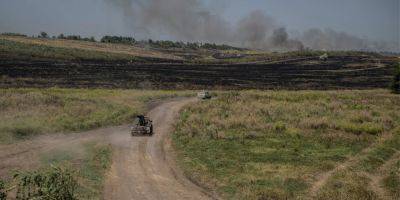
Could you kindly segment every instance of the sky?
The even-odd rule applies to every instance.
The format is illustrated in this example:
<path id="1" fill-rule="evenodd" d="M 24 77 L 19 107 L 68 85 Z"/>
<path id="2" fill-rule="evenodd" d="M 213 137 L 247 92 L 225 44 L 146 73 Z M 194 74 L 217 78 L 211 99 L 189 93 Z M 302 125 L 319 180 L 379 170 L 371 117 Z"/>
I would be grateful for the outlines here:
<path id="1" fill-rule="evenodd" d="M 210 38 L 206 36 L 222 30 L 214 30 L 220 28 L 220 24 L 228 24 L 224 30 L 230 32 L 241 24 L 247 16 L 252 16 L 260 20 L 272 18 L 274 28 L 284 27 L 291 38 L 301 40 L 302 34 L 310 29 L 316 28 L 321 30 L 330 29 L 334 30 L 338 34 L 344 32 L 350 36 L 371 41 L 382 41 L 390 44 L 399 50 L 400 30 L 400 0 L 146 0 L 34 0 L 0 0 L 0 32 L 16 32 L 28 34 L 37 34 L 42 30 L 54 35 L 61 33 L 100 37 L 107 34 L 118 35 L 132 35 L 141 39 L 153 38 L 159 39 L 205 40 L 237 43 L 238 38 L 244 37 L 229 36 L 236 39 L 223 39 L 217 34 Z M 197 14 L 193 16 L 189 12 L 198 12 L 208 12 L 206 23 L 213 23 L 213 29 L 202 34 L 184 33 L 172 30 L 164 26 L 165 24 L 178 26 L 183 23 L 183 28 L 198 20 L 191 21 L 186 25 L 187 20 L 183 20 L 179 18 L 196 18 Z M 262 12 L 266 17 L 251 15 L 255 11 Z M 201 28 L 195 30 L 203 32 L 202 28 L 209 29 L 207 25 L 203 26 L 197 25 Z M 149 12 L 160 12 L 160 15 L 149 15 Z M 269 31 L 266 27 L 261 31 Z M 172 4 L 172 8 L 165 8 Z M 265 36 L 272 35 L 273 31 Z M 263 45 L 268 48 L 272 45 Z M 176 14 L 183 11 L 182 15 Z M 263 39 L 266 44 L 268 39 Z M 270 23 L 264 26 L 272 26 Z M 248 24 L 252 21 L 248 19 Z"/>
<path id="2" fill-rule="evenodd" d="M 246 11 L 260 8 L 276 18 L 282 23 L 295 30 L 303 30 L 311 28 L 332 28 L 336 30 L 348 32 L 363 37 L 369 37 L 372 39 L 381 39 L 391 41 L 399 40 L 399 13 L 400 7 L 399 0 L 289 0 L 258 0 L 240 1 L 233 3 L 226 3 L 227 6 L 226 10 L 227 16 L 232 17 L 244 15 Z M 224 0 L 228 2 L 233 0 Z"/>

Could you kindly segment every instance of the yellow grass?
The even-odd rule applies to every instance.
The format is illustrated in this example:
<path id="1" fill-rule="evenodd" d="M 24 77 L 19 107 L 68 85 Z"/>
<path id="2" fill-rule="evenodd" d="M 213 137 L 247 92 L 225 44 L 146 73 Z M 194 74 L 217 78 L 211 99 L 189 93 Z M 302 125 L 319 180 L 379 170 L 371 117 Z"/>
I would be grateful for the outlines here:
<path id="1" fill-rule="evenodd" d="M 167 54 L 154 50 L 148 50 L 130 45 L 116 44 L 103 43 L 97 42 L 77 41 L 73 40 L 55 39 L 46 39 L 25 37 L 13 36 L 8 36 L 0 35 L 0 39 L 4 39 L 16 42 L 26 43 L 27 44 L 44 45 L 52 47 L 73 48 L 85 50 L 113 53 L 130 55 L 140 57 L 158 58 L 180 60 L 183 59 L 175 55 Z"/>

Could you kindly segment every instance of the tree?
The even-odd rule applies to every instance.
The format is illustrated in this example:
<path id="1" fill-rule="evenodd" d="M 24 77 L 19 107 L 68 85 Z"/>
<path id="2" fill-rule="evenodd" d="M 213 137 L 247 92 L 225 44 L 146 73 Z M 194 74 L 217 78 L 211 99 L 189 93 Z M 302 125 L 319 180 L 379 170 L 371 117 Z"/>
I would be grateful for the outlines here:
<path id="1" fill-rule="evenodd" d="M 132 37 L 113 36 L 109 36 L 105 35 L 107 36 L 102 37 L 100 41 L 100 42 L 105 43 L 113 43 L 126 44 L 130 45 L 135 44 L 136 40 Z"/>
<path id="2" fill-rule="evenodd" d="M 392 92 L 398 94 L 400 94 L 400 64 L 399 62 L 395 70 L 395 73 L 391 87 Z"/>
<path id="3" fill-rule="evenodd" d="M 61 33 L 58 37 L 58 39 L 65 39 L 65 38 L 64 34 Z"/>
<path id="4" fill-rule="evenodd" d="M 42 38 L 48 38 L 48 34 L 47 33 L 42 31 L 43 32 L 41 32 L 39 37 Z"/>
<path id="5" fill-rule="evenodd" d="M 93 36 L 89 38 L 89 41 L 92 42 L 96 42 L 95 38 Z"/>

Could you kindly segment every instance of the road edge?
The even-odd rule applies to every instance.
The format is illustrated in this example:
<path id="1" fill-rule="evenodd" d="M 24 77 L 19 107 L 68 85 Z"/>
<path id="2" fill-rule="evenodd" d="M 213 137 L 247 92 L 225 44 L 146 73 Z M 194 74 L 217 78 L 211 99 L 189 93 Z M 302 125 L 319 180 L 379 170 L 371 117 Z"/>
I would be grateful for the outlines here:
<path id="1" fill-rule="evenodd" d="M 211 190 L 190 177 L 185 175 L 185 174 L 179 165 L 177 161 L 177 157 L 178 157 L 176 149 L 173 147 L 172 136 L 175 130 L 176 123 L 173 123 L 170 131 L 162 137 L 162 141 L 161 141 L 163 157 L 168 165 L 169 169 L 176 179 L 177 180 L 183 184 L 195 188 L 203 194 L 210 198 L 214 200 L 218 200 L 221 199 L 216 192 L 217 191 Z M 188 103 L 178 110 L 177 114 L 179 115 L 181 110 L 186 106 L 192 103 L 197 102 L 196 98 L 191 98 L 194 100 L 189 102 Z"/>

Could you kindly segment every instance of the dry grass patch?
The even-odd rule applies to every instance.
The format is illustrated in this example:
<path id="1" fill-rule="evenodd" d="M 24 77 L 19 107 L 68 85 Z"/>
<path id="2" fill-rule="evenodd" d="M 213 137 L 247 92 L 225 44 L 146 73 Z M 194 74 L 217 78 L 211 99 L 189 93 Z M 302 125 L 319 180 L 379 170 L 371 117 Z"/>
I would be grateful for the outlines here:
<path id="1" fill-rule="evenodd" d="M 264 91 L 220 92 L 217 99 L 200 103 L 186 107 L 183 111 L 174 136 L 174 143 L 180 155 L 179 161 L 189 176 L 211 188 L 215 188 L 225 199 L 299 199 L 310 198 L 309 190 L 318 174 L 324 173 L 332 169 L 338 164 L 346 161 L 349 157 L 354 156 L 386 134 L 395 130 L 400 124 L 400 97 L 383 90 L 372 90 L 370 91 L 303 91 L 299 92 L 277 91 Z M 367 181 L 362 178 L 354 183 L 354 188 L 360 187 L 360 197 L 375 198 L 374 194 L 364 187 L 363 182 Z M 321 192 L 322 196 L 337 194 L 327 190 L 327 194 Z M 344 189 L 340 192 L 350 192 Z"/>
<path id="2" fill-rule="evenodd" d="M 62 48 L 77 49 L 82 50 L 103 52 L 108 53 L 129 55 L 130 56 L 155 58 L 170 59 L 180 60 L 182 58 L 172 55 L 170 55 L 155 51 L 148 50 L 130 45 L 114 44 L 96 42 L 78 41 L 73 40 L 53 39 L 34 38 L 24 37 L 8 36 L 0 35 L 0 39 L 3 39 L 16 42 L 33 45 L 40 45 L 52 47 Z"/>

